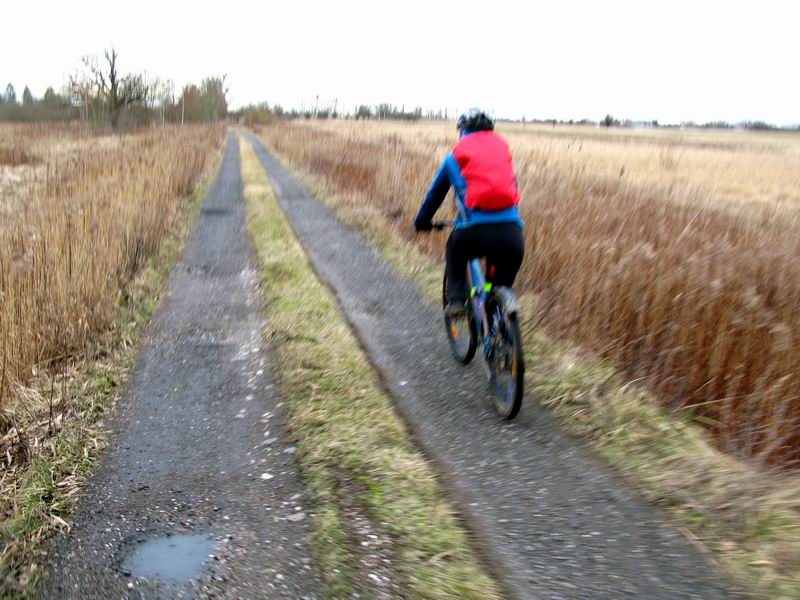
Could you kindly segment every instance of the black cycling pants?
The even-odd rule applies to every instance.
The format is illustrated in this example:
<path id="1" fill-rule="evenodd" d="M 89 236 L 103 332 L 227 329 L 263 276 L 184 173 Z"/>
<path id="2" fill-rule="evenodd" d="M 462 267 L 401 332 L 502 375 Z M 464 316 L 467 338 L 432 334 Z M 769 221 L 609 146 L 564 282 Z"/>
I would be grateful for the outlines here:
<path id="1" fill-rule="evenodd" d="M 466 268 L 470 259 L 485 257 L 487 262 L 487 280 L 495 286 L 512 286 L 524 256 L 524 240 L 521 227 L 515 223 L 498 223 L 477 225 L 453 230 L 448 240 L 446 250 L 446 271 L 448 282 L 447 291 L 448 301 L 463 302 L 467 296 Z"/>

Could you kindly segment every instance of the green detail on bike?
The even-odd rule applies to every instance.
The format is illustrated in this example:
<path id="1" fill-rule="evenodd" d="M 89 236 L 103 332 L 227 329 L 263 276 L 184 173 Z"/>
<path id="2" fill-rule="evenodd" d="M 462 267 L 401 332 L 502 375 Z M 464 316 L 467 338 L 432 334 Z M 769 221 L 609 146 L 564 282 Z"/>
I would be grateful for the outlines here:
<path id="1" fill-rule="evenodd" d="M 491 389 L 494 397 L 494 406 L 499 415 L 512 420 L 520 410 L 524 394 L 524 357 L 517 311 L 517 301 L 510 289 L 501 286 L 495 291 L 492 283 L 487 281 L 481 262 L 477 259 L 470 261 L 466 275 L 469 286 L 469 299 L 466 314 L 459 317 L 445 316 L 448 340 L 455 359 L 463 365 L 469 364 L 475 355 L 477 349 L 481 348 Z M 443 308 L 448 306 L 448 283 L 445 275 L 443 282 L 442 295 Z"/>

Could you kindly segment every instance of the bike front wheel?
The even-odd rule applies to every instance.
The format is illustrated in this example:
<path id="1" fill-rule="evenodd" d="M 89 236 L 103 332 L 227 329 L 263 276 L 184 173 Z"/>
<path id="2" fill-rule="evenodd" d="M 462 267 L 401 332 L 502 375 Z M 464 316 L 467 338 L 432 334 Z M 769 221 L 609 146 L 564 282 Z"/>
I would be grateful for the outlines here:
<path id="1" fill-rule="evenodd" d="M 490 358 L 491 384 L 494 390 L 494 403 L 497 413 L 509 420 L 514 418 L 520 410 L 524 393 L 524 376 L 525 368 L 521 334 L 516 312 L 508 313 L 503 312 L 492 345 L 492 354 Z"/>

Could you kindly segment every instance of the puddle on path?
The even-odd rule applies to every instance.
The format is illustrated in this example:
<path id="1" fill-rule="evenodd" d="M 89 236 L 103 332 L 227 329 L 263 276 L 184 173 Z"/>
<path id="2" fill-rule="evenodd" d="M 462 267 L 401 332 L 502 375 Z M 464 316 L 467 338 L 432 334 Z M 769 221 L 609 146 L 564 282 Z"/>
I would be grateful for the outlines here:
<path id="1" fill-rule="evenodd" d="M 200 534 L 180 534 L 151 540 L 142 544 L 124 561 L 123 566 L 132 576 L 161 581 L 171 585 L 178 585 L 200 576 L 203 565 L 210 555 L 215 552 L 217 543 L 212 536 Z"/>

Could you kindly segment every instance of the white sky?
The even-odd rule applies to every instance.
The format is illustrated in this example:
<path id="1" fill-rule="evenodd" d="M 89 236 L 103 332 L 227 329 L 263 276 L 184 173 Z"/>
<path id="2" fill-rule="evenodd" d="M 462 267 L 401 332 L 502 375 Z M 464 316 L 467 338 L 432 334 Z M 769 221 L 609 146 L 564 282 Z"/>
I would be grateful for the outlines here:
<path id="1" fill-rule="evenodd" d="M 313 105 L 317 93 L 323 106 L 338 98 L 339 107 L 382 102 L 454 110 L 476 105 L 503 117 L 599 119 L 609 112 L 619 118 L 656 119 L 662 122 L 759 119 L 781 124 L 800 123 L 800 2 L 767 0 L 576 1 L 512 2 L 506 0 L 445 2 L 434 0 L 395 2 L 366 1 L 242 0 L 180 2 L 139 0 L 133 2 L 0 0 L 0 87 L 12 81 L 20 99 L 26 83 L 38 98 L 50 83 L 59 88 L 86 53 L 98 53 L 113 44 L 119 52 L 122 70 L 143 70 L 175 81 L 178 87 L 209 74 L 227 73 L 233 106 L 264 100 L 286 106 Z"/>

